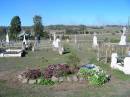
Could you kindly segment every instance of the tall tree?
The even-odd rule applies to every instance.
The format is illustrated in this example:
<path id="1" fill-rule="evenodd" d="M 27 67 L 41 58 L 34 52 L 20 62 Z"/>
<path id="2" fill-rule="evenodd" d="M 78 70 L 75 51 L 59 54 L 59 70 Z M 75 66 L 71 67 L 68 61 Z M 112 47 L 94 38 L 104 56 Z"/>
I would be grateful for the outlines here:
<path id="1" fill-rule="evenodd" d="M 41 36 L 41 35 L 43 32 L 42 17 L 41 16 L 35 15 L 33 18 L 34 25 L 33 28 L 35 33 L 35 37 L 40 36 Z"/>
<path id="2" fill-rule="evenodd" d="M 10 32 L 9 34 L 12 39 L 16 39 L 18 34 L 20 33 L 21 29 L 21 24 L 20 17 L 18 16 L 14 16 L 11 21 L 10 26 L 10 30 L 9 28 Z"/>

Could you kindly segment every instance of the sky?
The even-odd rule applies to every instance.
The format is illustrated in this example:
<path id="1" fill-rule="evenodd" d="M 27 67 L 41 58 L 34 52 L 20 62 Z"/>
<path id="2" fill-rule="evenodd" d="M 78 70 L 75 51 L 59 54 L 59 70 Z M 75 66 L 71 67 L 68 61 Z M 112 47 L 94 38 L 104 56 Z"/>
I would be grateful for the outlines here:
<path id="1" fill-rule="evenodd" d="M 23 26 L 29 26 L 33 25 L 33 17 L 36 15 L 40 15 L 42 18 L 43 25 L 52 25 L 57 24 L 74 25 L 78 25 L 82 24 L 87 25 L 102 25 L 113 24 L 113 25 L 117 24 L 121 24 L 126 25 L 128 22 L 128 16 L 130 16 L 130 0 L 0 0 L 0 26 L 9 26 L 10 24 L 10 22 L 13 16 L 19 16 L 21 20 Z"/>

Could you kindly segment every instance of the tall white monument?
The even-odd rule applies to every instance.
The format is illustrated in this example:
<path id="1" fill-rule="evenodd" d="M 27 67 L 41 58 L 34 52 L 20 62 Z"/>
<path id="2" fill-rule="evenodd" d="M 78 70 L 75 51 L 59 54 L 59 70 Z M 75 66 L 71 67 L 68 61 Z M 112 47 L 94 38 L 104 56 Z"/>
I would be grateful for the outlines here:
<path id="1" fill-rule="evenodd" d="M 55 41 L 54 47 L 57 48 L 61 47 L 60 46 L 60 43 L 61 41 L 58 37 Z"/>
<path id="2" fill-rule="evenodd" d="M 7 31 L 6 38 L 6 43 L 9 43 L 9 36 Z"/>
<path id="3" fill-rule="evenodd" d="M 93 40 L 93 47 L 97 47 L 98 45 L 97 40 L 96 33 L 94 33 Z"/>
<path id="4" fill-rule="evenodd" d="M 27 43 L 26 38 L 24 33 L 23 40 L 23 42 L 26 46 Z"/>
<path id="5" fill-rule="evenodd" d="M 53 39 L 53 44 L 52 42 L 53 47 L 58 49 L 60 47 L 60 43 L 62 41 L 58 38 L 56 38 L 56 34 L 54 32 Z"/>
<path id="6" fill-rule="evenodd" d="M 126 45 L 126 38 L 125 34 L 126 30 L 126 27 L 123 27 L 123 32 L 121 36 L 121 41 L 120 39 L 119 45 Z"/>
<path id="7" fill-rule="evenodd" d="M 53 37 L 53 41 L 52 45 L 55 46 L 56 38 L 56 34 L 54 32 Z"/>

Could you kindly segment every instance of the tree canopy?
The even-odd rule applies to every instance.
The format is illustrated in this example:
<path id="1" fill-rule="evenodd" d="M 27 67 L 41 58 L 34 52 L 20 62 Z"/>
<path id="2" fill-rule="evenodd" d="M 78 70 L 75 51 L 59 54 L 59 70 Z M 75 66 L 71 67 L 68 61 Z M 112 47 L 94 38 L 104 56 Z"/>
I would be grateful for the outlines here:
<path id="1" fill-rule="evenodd" d="M 41 36 L 41 35 L 43 32 L 43 28 L 44 28 L 42 24 L 42 17 L 37 15 L 36 14 L 33 18 L 34 26 L 33 27 L 35 34 L 35 36 Z"/>
<path id="2" fill-rule="evenodd" d="M 14 16 L 11 21 L 9 31 L 10 29 L 10 33 L 9 34 L 12 39 L 16 39 L 18 34 L 20 33 L 21 29 L 21 21 L 19 16 Z"/>

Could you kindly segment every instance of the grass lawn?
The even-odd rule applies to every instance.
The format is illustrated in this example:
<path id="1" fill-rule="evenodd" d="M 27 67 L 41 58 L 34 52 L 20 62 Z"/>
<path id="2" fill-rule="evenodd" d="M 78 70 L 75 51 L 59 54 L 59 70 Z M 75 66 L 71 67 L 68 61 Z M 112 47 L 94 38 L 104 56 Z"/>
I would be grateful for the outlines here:
<path id="1" fill-rule="evenodd" d="M 99 62 L 97 62 L 94 60 L 96 55 L 94 51 L 91 48 L 91 44 L 89 43 L 81 43 L 78 48 L 78 46 L 72 43 L 68 43 L 70 44 L 64 44 L 67 45 L 71 48 L 72 52 L 74 52 L 80 57 L 81 61 L 80 65 L 81 64 L 90 63 L 96 63 L 94 64 L 99 65 L 109 74 L 111 74 L 111 81 L 107 83 L 101 87 L 97 87 L 89 85 L 88 82 L 84 83 L 78 83 L 80 82 L 74 83 L 65 83 L 57 84 L 53 86 L 32 85 L 26 84 L 22 84 L 15 80 L 16 79 L 16 75 L 22 71 L 28 68 L 44 68 L 48 65 L 51 64 L 62 63 L 66 63 L 68 54 L 61 56 L 56 52 L 52 51 L 52 49 L 40 49 L 33 53 L 34 52 L 28 52 L 27 56 L 22 58 L 0 58 L 0 97 L 130 97 L 130 76 L 126 75 L 125 76 L 122 72 L 115 70 L 111 70 L 110 65 L 111 64 L 106 64 Z"/>

